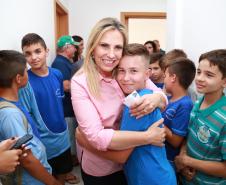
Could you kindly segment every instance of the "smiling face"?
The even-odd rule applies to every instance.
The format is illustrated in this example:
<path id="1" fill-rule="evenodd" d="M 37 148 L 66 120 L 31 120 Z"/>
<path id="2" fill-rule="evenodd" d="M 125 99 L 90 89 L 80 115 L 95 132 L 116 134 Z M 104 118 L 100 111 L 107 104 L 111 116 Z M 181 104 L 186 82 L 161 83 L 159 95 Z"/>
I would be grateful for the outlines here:
<path id="1" fill-rule="evenodd" d="M 105 32 L 99 42 L 95 48 L 93 52 L 93 57 L 96 64 L 98 70 L 101 75 L 105 77 L 112 77 L 112 72 L 114 68 L 118 65 L 120 58 L 121 60 L 123 50 L 123 46 L 124 42 L 122 34 L 117 30 L 110 30 L 106 32 Z"/>
<path id="2" fill-rule="evenodd" d="M 28 46 L 24 46 L 23 49 L 23 53 L 28 63 L 31 67 L 33 69 L 40 69 L 46 66 L 46 58 L 48 55 L 48 50 L 43 47 L 40 43 L 35 43 L 37 44 L 32 44 Z"/>
<path id="3" fill-rule="evenodd" d="M 221 73 L 217 65 L 211 65 L 209 61 L 206 59 L 203 60 L 201 60 L 198 67 L 195 79 L 196 87 L 196 88 L 199 93 L 208 94 L 214 94 L 220 92 L 218 91 L 223 91 L 223 88 L 226 87 L 226 78 L 223 78 L 222 71 Z"/>
<path id="4" fill-rule="evenodd" d="M 125 94 L 129 94 L 131 93 L 135 90 L 139 90 L 145 88 L 145 85 L 146 81 L 149 77 L 149 72 L 148 68 L 145 63 L 146 62 L 144 58 L 141 56 L 124 56 L 121 60 L 119 64 L 117 76 L 117 80 L 121 88 Z"/>

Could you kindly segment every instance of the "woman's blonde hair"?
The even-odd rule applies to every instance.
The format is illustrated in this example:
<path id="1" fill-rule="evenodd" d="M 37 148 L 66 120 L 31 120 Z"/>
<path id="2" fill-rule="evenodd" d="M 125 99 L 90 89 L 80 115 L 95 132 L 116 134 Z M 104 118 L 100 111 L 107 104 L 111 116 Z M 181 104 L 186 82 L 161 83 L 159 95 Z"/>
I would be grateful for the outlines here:
<path id="1" fill-rule="evenodd" d="M 122 34 L 123 38 L 123 48 L 127 45 L 128 41 L 127 36 L 127 32 L 125 26 L 116 19 L 114 18 L 106 18 L 102 19 L 98 22 L 97 23 L 92 30 L 87 43 L 86 51 L 85 55 L 84 64 L 80 71 L 75 75 L 78 75 L 84 72 L 86 76 L 88 87 L 92 95 L 96 97 L 100 97 L 100 93 L 99 88 L 100 90 L 99 83 L 99 75 L 97 70 L 95 61 L 93 59 L 92 55 L 94 50 L 98 44 L 104 33 L 105 33 L 110 30 L 117 30 Z"/>

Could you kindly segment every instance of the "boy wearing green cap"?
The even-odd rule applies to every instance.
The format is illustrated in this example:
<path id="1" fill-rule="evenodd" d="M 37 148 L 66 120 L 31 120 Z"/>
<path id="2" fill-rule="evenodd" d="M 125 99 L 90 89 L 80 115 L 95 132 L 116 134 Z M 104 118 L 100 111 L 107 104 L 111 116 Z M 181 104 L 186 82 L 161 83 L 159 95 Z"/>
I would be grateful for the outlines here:
<path id="1" fill-rule="evenodd" d="M 51 166 L 53 171 L 53 175 L 63 184 L 64 184 L 66 174 L 72 170 L 72 162 L 70 152 L 70 146 L 68 130 L 67 125 L 64 119 L 63 105 L 62 101 L 64 97 L 63 82 L 63 78 L 61 72 L 56 69 L 51 68 L 47 66 L 46 62 L 46 58 L 48 54 L 48 50 L 44 41 L 40 36 L 34 33 L 29 33 L 23 37 L 22 42 L 22 49 L 28 63 L 32 67 L 28 71 L 29 81 L 33 89 L 40 113 L 44 121 L 45 125 L 38 125 L 38 129 L 42 141 L 46 147 L 48 161 Z M 72 41 L 67 38 L 67 42 L 72 43 Z"/>

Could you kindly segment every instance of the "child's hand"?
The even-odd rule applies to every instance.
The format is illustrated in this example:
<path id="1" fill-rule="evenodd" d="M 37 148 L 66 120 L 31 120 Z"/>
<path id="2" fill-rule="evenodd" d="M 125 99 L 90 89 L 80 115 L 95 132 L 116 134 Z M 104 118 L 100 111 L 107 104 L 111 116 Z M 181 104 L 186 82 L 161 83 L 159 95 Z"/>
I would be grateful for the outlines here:
<path id="1" fill-rule="evenodd" d="M 23 150 L 18 149 L 14 150 L 10 150 L 11 147 L 16 143 L 16 139 L 8 139 L 6 140 L 1 142 L 0 145 L 0 174 L 9 173 L 14 171 L 17 165 L 19 165 L 19 155 L 21 155 L 22 151 Z"/>
<path id="2" fill-rule="evenodd" d="M 189 156 L 185 153 L 180 153 L 179 155 L 175 157 L 175 164 L 178 171 L 179 171 L 188 166 Z"/>
<path id="3" fill-rule="evenodd" d="M 188 167 L 183 168 L 180 172 L 186 179 L 186 180 L 191 181 L 195 175 L 196 174 L 196 170 L 194 168 Z"/>

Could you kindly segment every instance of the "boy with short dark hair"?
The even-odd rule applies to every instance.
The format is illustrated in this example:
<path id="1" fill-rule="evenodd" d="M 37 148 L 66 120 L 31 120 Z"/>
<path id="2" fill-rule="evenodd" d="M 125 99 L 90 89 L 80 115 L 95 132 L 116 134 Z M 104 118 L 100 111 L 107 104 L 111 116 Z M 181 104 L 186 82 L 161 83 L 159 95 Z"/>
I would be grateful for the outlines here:
<path id="1" fill-rule="evenodd" d="M 18 170 L 23 174 L 13 177 L 14 184 L 22 183 L 24 185 L 41 185 L 47 184 L 51 185 L 60 184 L 50 175 L 51 169 L 48 163 L 45 151 L 45 148 L 39 139 L 39 135 L 37 131 L 36 127 L 32 119 L 27 111 L 22 107 L 18 98 L 18 92 L 20 88 L 24 87 L 27 83 L 28 78 L 26 66 L 26 60 L 22 54 L 18 52 L 10 50 L 2 50 L 0 53 L 0 102 L 3 103 L 7 103 L 8 105 L 0 109 L 0 140 L 11 138 L 16 136 L 20 137 L 28 133 L 29 134 L 33 135 L 33 139 L 29 141 L 28 150 L 26 151 L 27 155 L 26 157 L 20 156 L 20 164 L 23 170 Z"/>
<path id="2" fill-rule="evenodd" d="M 176 184 L 175 177 L 174 173 L 171 167 L 166 158 L 165 147 L 159 147 L 152 145 L 141 146 L 135 147 L 133 151 L 124 165 L 124 169 L 129 185 L 138 185 L 159 184 L 172 185 Z M 125 94 L 129 94 L 136 90 L 141 97 L 146 94 L 150 94 L 153 92 L 149 89 L 145 89 L 146 85 L 146 80 L 148 80 L 149 62 L 149 55 L 147 51 L 143 45 L 137 44 L 130 44 L 125 48 L 124 55 L 120 61 L 118 68 L 117 80 L 120 86 Z M 161 119 L 161 114 L 158 108 L 153 111 L 153 112 L 138 119 L 130 115 L 129 107 L 125 106 L 123 112 L 120 130 L 131 131 L 140 131 L 147 130 L 149 126 L 153 124 L 157 120 Z"/>
<path id="3" fill-rule="evenodd" d="M 175 49 L 171 50 L 165 54 L 162 58 L 163 65 L 166 66 L 176 59 L 179 58 L 187 58 L 187 55 L 184 50 L 180 49 Z M 193 103 L 197 100 L 197 94 L 192 86 L 192 82 L 188 89 L 188 96 L 191 98 Z"/>
<path id="4" fill-rule="evenodd" d="M 191 60 L 184 58 L 178 58 L 171 62 L 166 66 L 164 82 L 166 92 L 170 94 L 169 101 L 168 105 L 162 114 L 164 119 L 164 123 L 166 130 L 166 147 L 167 157 L 174 168 L 174 160 L 175 156 L 179 154 L 181 143 L 182 145 L 183 141 L 187 134 L 187 129 L 189 121 L 190 113 L 192 109 L 193 105 L 191 98 L 187 94 L 187 90 L 189 86 L 192 82 L 195 76 L 196 69 L 194 64 Z"/>
<path id="5" fill-rule="evenodd" d="M 176 159 L 176 165 L 183 175 L 182 183 L 191 185 L 196 184 L 200 184 L 204 185 L 215 184 L 221 185 L 226 184 L 226 118 L 226 98 L 223 93 L 223 90 L 226 86 L 226 49 L 218 49 L 220 50 L 215 50 L 202 54 L 199 59 L 199 64 L 196 75 L 195 82 L 197 91 L 203 94 L 203 97 L 196 102 L 191 113 L 186 144 L 184 144 L 179 156 Z"/>
<path id="6" fill-rule="evenodd" d="M 173 60 L 177 58 L 184 57 L 182 58 L 187 58 L 187 55 L 184 50 L 180 49 L 173 49 L 169 51 L 163 56 L 163 57 L 162 59 L 165 66 L 167 65 Z"/>
<path id="7" fill-rule="evenodd" d="M 150 78 L 155 85 L 160 88 L 163 89 L 164 83 L 164 67 L 162 59 L 163 55 L 162 53 L 154 53 L 150 55 L 150 59 L 149 68 L 151 70 L 150 73 Z"/>
<path id="8" fill-rule="evenodd" d="M 72 170 L 72 162 L 70 152 L 70 145 L 68 132 L 67 125 L 64 119 L 64 116 L 62 100 L 64 96 L 63 83 L 63 78 L 61 72 L 56 69 L 51 68 L 47 66 L 46 62 L 46 58 L 48 54 L 48 50 L 44 41 L 40 36 L 34 33 L 29 33 L 23 37 L 22 42 L 22 49 L 26 59 L 31 68 L 32 69 L 28 70 L 29 81 L 34 91 L 35 96 L 39 110 L 45 124 L 46 125 L 39 125 L 38 127 L 40 134 L 42 140 L 46 147 L 47 151 L 48 162 L 52 167 L 54 176 L 63 184 L 65 183 L 65 178 L 66 174 Z"/>

